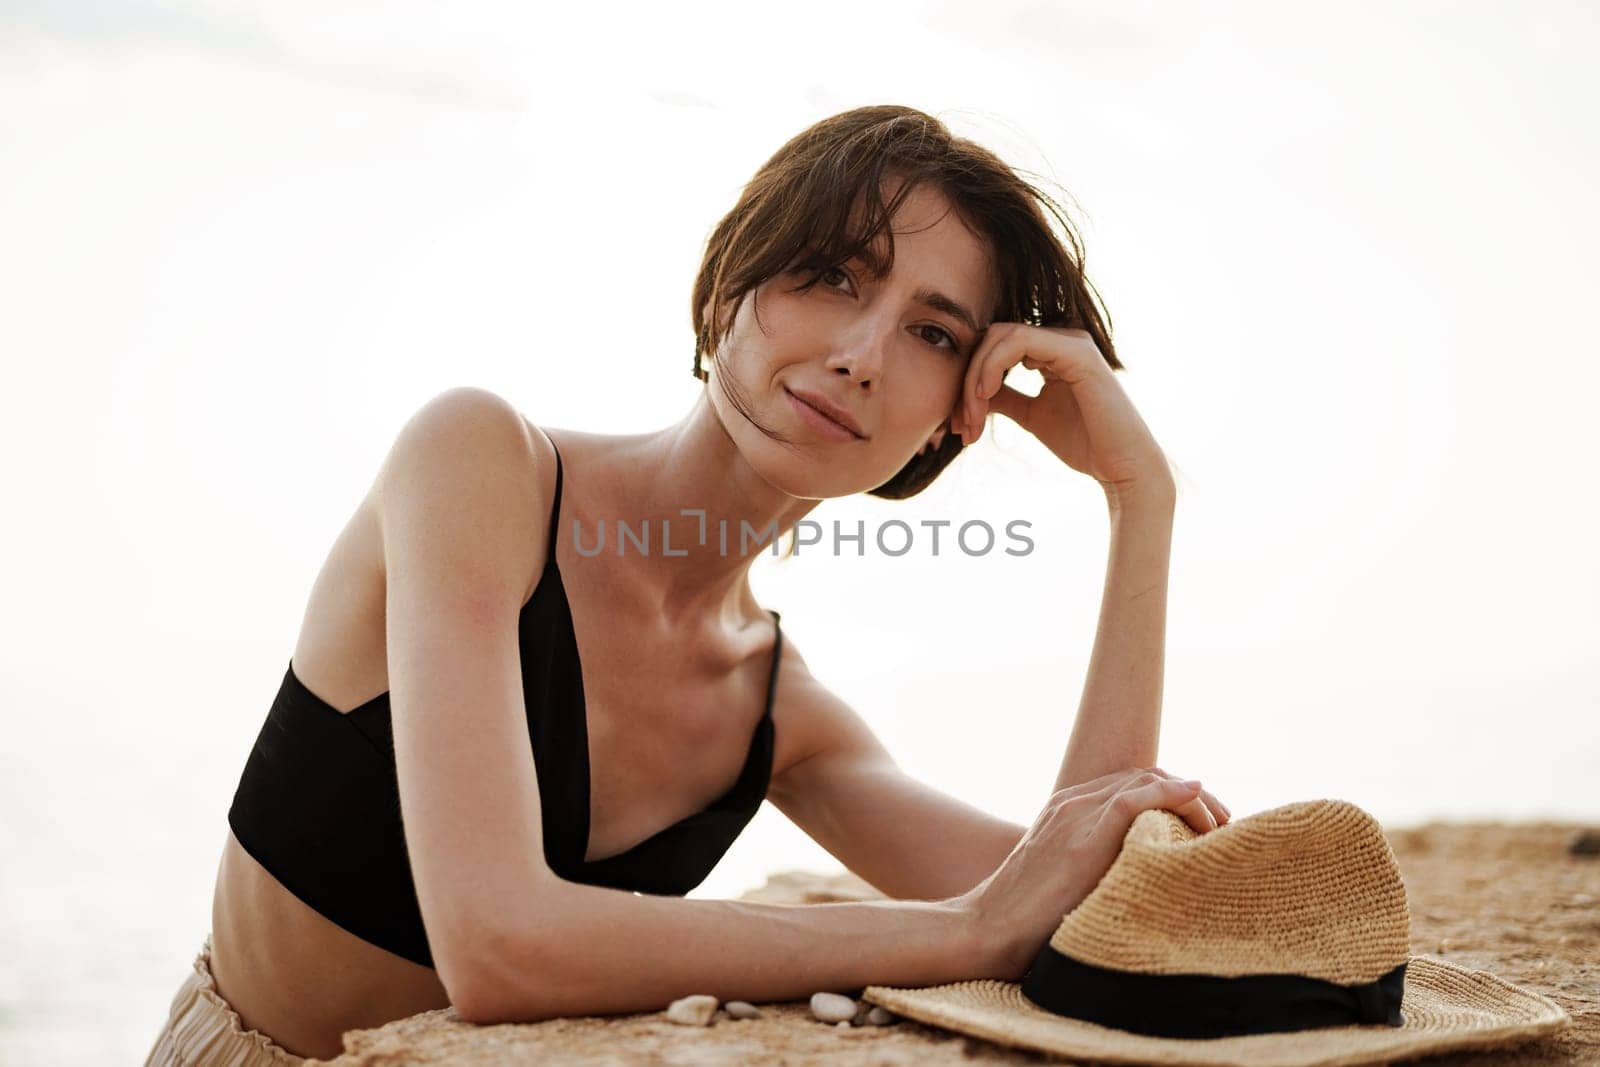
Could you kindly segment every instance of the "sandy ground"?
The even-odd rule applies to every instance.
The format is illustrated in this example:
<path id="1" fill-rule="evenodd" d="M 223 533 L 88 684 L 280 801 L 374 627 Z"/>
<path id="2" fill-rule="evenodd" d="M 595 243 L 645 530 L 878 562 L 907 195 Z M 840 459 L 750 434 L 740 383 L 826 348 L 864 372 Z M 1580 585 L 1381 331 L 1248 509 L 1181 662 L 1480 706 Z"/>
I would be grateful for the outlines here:
<path id="1" fill-rule="evenodd" d="M 1567 848 L 1582 827 L 1565 824 L 1448 824 L 1388 830 L 1409 895 L 1413 954 L 1437 956 L 1547 994 L 1574 1019 L 1566 1030 L 1511 1050 L 1426 1057 L 1429 1067 L 1518 1067 L 1535 1064 L 1600 1064 L 1600 855 L 1573 855 Z M 531 1024 L 476 1026 L 463 1022 L 450 1009 L 420 1014 L 377 1029 L 347 1032 L 338 1065 L 559 1063 L 611 1067 L 664 1064 L 718 1067 L 747 1064 L 931 1067 L 947 1064 L 1068 1062 L 905 1020 L 889 1026 L 840 1030 L 812 1019 L 805 1001 L 762 1005 L 763 1019 L 739 1021 L 720 1015 L 705 1029 L 673 1025 L 662 1013 L 563 1019 Z M 782 873 L 741 899 L 791 903 L 877 898 L 880 894 L 854 877 Z"/>

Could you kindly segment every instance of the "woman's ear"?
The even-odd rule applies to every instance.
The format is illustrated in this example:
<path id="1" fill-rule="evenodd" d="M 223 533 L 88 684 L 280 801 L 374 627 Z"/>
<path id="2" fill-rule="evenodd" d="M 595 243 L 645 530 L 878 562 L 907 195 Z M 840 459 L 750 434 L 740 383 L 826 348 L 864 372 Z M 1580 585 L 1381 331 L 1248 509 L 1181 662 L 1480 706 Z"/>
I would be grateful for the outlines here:
<path id="1" fill-rule="evenodd" d="M 714 353 L 709 351 L 704 353 L 697 353 L 694 358 L 694 365 L 693 370 L 694 376 L 709 385 L 709 366 L 714 360 Z M 709 299 L 702 306 L 702 317 L 703 330 L 714 333 L 715 324 L 712 314 L 712 305 Z"/>
<path id="2" fill-rule="evenodd" d="M 709 385 L 709 374 L 706 366 L 711 362 L 711 353 L 699 353 L 697 344 L 692 371 L 695 378 Z M 701 307 L 702 331 L 713 331 L 714 324 L 711 318 L 711 303 L 709 299 Z"/>

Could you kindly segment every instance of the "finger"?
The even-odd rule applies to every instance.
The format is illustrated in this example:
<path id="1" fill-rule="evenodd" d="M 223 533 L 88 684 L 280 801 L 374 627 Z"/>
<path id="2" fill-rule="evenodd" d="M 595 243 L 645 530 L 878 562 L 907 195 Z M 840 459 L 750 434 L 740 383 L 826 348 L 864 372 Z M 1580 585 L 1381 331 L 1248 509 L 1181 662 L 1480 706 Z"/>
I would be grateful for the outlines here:
<path id="1" fill-rule="evenodd" d="M 1065 383 L 1075 390 L 1082 388 L 1105 389 L 1105 384 L 1095 379 L 1110 376 L 1103 357 L 1085 333 L 1070 334 L 1066 331 L 1038 328 L 1008 323 L 1004 331 L 989 331 L 968 365 L 963 417 L 974 441 L 982 434 L 984 417 L 993 399 L 1004 389 L 1003 377 L 1017 363 Z M 1033 399 L 1013 390 L 1007 402 Z M 1112 378 L 1112 387 L 1120 388 Z"/>
<path id="2" fill-rule="evenodd" d="M 988 402 L 994 412 L 1005 416 L 1023 426 L 1027 427 L 1029 406 L 1034 398 L 1003 384 Z"/>
<path id="3" fill-rule="evenodd" d="M 1197 799 L 1197 803 L 1203 803 L 1208 810 L 1215 828 L 1224 825 L 1231 821 L 1231 812 L 1209 791 L 1202 788 Z M 1177 778 L 1159 767 L 1153 767 L 1149 770 L 1168 778 Z"/>
<path id="4" fill-rule="evenodd" d="M 1209 824 L 1205 826 L 1195 825 L 1194 820 L 1190 820 L 1194 828 L 1203 832 L 1209 829 L 1214 829 L 1227 823 L 1232 818 L 1225 806 L 1210 792 L 1202 788 L 1193 805 L 1204 805 L 1205 816 L 1209 816 Z M 1165 777 L 1172 778 L 1177 777 L 1159 767 L 1152 767 L 1150 770 Z M 1200 807 L 1186 808 L 1180 814 L 1199 816 Z"/>
<path id="5" fill-rule="evenodd" d="M 975 394 L 978 400 L 987 401 L 1002 387 L 1004 377 L 1011 367 L 1020 364 L 1032 364 L 1031 369 L 1036 369 L 1040 358 L 1031 346 L 1037 344 L 1037 334 L 1026 331 L 1018 331 L 1010 335 L 1000 338 L 995 351 L 991 352 L 984 366 L 980 369 L 975 387 Z"/>
<path id="6" fill-rule="evenodd" d="M 1001 351 L 1009 351 L 1011 347 L 1008 342 L 1016 335 L 1018 323 L 993 323 L 985 332 L 984 336 L 968 363 L 961 393 L 961 403 L 964 425 L 971 437 L 963 436 L 970 442 L 976 440 L 981 428 L 976 406 L 977 389 L 986 369 Z"/>
<path id="7" fill-rule="evenodd" d="M 1100 783 L 1097 787 L 1073 799 L 1085 801 L 1088 808 L 1097 808 L 1112 802 L 1118 795 L 1146 788 L 1158 787 L 1164 782 L 1174 782 L 1178 780 L 1153 769 L 1133 768 L 1114 772 L 1094 781 Z"/>
<path id="8" fill-rule="evenodd" d="M 985 334 L 967 364 L 957 396 L 955 406 L 955 423 L 959 426 L 964 443 L 967 439 L 966 431 L 968 423 L 967 415 L 974 382 L 980 360 L 997 338 L 998 331 L 991 327 Z"/>
<path id="9" fill-rule="evenodd" d="M 1218 824 L 1212 812 L 1200 797 L 1196 795 L 1195 799 L 1174 809 L 1175 813 L 1179 815 L 1197 832 L 1203 834 L 1217 828 Z"/>
<path id="10" fill-rule="evenodd" d="M 1180 779 L 1163 778 L 1157 781 L 1118 792 L 1105 803 L 1099 823 L 1109 830 L 1114 830 L 1120 838 L 1125 835 L 1137 815 L 1146 810 L 1162 809 L 1176 812 L 1195 798 L 1201 789 L 1200 783 L 1186 784 Z"/>
<path id="11" fill-rule="evenodd" d="M 1210 811 L 1217 825 L 1224 825 L 1231 820 L 1231 811 L 1208 790 L 1202 789 L 1198 799 L 1204 803 Z M 1151 768 L 1151 769 L 1165 776 L 1171 776 L 1159 767 Z"/>
<path id="12" fill-rule="evenodd" d="M 979 356 L 974 358 L 971 377 L 971 388 L 967 403 L 967 416 L 975 441 L 983 432 L 984 420 L 989 408 L 989 397 L 1000 388 L 999 378 L 1013 364 L 1027 354 L 1026 348 L 1014 333 L 1003 333 Z"/>
<path id="13" fill-rule="evenodd" d="M 999 336 L 995 345 L 1004 352 L 987 351 L 983 365 L 977 368 L 977 380 L 973 386 L 974 396 L 985 400 L 999 390 L 1003 375 L 1012 365 L 1020 363 L 1026 368 L 1075 386 L 1110 369 L 1096 346 L 1057 330 L 1024 326 Z"/>
<path id="14" fill-rule="evenodd" d="M 1003 380 L 991 397 L 971 400 L 974 417 L 972 429 L 975 439 L 981 435 L 986 426 L 986 417 L 992 411 L 1004 415 L 1023 426 L 1028 426 L 1027 417 L 1033 397 L 1005 385 Z"/>

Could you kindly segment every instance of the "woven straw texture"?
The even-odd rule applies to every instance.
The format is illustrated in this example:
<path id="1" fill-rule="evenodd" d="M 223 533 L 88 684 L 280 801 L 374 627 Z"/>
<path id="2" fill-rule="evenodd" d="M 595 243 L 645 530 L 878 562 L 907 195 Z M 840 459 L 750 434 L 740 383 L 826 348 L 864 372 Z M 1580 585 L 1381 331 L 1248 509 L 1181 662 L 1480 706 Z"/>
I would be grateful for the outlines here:
<path id="1" fill-rule="evenodd" d="M 1015 1047 L 1099 1062 L 1194 1067 L 1346 1067 L 1397 1061 L 1454 1050 L 1507 1046 L 1540 1037 L 1569 1025 L 1570 1017 L 1548 997 L 1511 985 L 1486 972 L 1461 968 L 1431 957 L 1412 956 L 1406 974 L 1402 1027 L 1352 1026 L 1196 1040 L 1151 1037 L 1108 1028 L 1044 1011 L 1022 997 L 1018 984 L 993 981 L 975 981 L 915 990 L 868 986 L 863 999 L 914 1019 Z"/>
<path id="2" fill-rule="evenodd" d="M 1409 956 L 1409 912 L 1398 864 L 1377 820 L 1348 801 L 1325 799 L 1290 804 L 1241 819 L 1201 835 L 1171 811 L 1145 810 L 1134 819 L 1117 859 L 1091 893 L 1063 919 L 1048 944 L 1072 959 L 1102 967 L 1145 974 L 1304 975 L 1346 985 L 1369 983 L 1406 961 L 1401 1026 L 1356 1025 L 1206 1039 L 1157 1038 L 1057 1015 L 1026 1000 L 1019 984 L 985 979 L 914 990 L 869 985 L 863 999 L 911 1018 L 1017 1047 L 1110 1063 L 1185 1065 L 1189 1067 L 1333 1067 L 1394 1061 L 1449 1051 L 1520 1043 L 1566 1027 L 1572 1020 L 1556 1002 L 1488 974 L 1429 957 Z"/>
<path id="3" fill-rule="evenodd" d="M 1079 962 L 1135 973 L 1216 975 L 1297 974 L 1347 985 L 1374 981 L 1406 960 L 1409 947 L 1409 914 L 1399 868 L 1380 826 L 1367 812 L 1346 801 L 1327 799 L 1290 804 L 1231 822 L 1202 836 L 1171 811 L 1149 810 L 1135 818 L 1116 861 L 1092 892 L 1064 919 L 1048 943 Z"/>

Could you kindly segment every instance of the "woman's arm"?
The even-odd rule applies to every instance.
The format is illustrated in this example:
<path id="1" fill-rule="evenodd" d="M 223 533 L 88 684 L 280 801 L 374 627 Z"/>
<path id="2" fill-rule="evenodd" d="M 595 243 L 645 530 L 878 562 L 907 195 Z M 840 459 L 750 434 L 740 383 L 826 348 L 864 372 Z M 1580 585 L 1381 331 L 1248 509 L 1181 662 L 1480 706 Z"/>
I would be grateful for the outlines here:
<path id="1" fill-rule="evenodd" d="M 969 443 L 981 435 L 984 417 L 991 409 L 1022 425 L 1070 468 L 1094 478 L 1104 489 L 1111 512 L 1111 549 L 1100 620 L 1080 706 L 1055 785 L 1058 791 L 1114 770 L 1154 766 L 1159 739 L 1167 584 L 1176 489 L 1170 464 L 1087 330 L 1073 327 L 1042 327 L 1019 323 L 992 323 L 971 359 L 952 425 Z M 1016 364 L 1040 371 L 1045 385 L 1031 397 L 1003 384 L 1004 372 Z M 1225 822 L 1228 814 L 1204 789 L 1192 804 L 1201 808 L 1216 807 Z"/>
<path id="2" fill-rule="evenodd" d="M 1109 495 L 1111 531 L 1108 565 L 1097 632 L 1082 696 L 1055 787 L 1058 791 L 1118 769 L 1156 766 L 1161 714 L 1167 594 L 1176 493 L 1163 488 L 1125 501 Z"/>
<path id="3" fill-rule="evenodd" d="M 523 923 L 512 923 L 490 959 L 480 961 L 472 997 L 456 1008 L 462 1017 L 477 1023 L 532 1022 L 558 1017 L 660 1010 L 679 997 L 698 993 L 757 1002 L 804 999 L 820 990 L 851 993 L 872 984 L 916 987 L 969 979 L 983 974 L 987 950 L 973 932 L 969 915 L 951 901 L 871 901 L 792 905 L 657 896 L 563 881 L 558 893 L 542 892 Z"/>
<path id="4" fill-rule="evenodd" d="M 785 724 L 793 759 L 774 774 L 767 798 L 800 829 L 859 877 L 893 899 L 944 900 L 966 893 L 993 873 L 1022 838 L 1026 830 L 905 774 L 859 712 L 813 676 L 795 638 L 787 636 L 780 687 L 786 711 L 794 712 Z"/>

